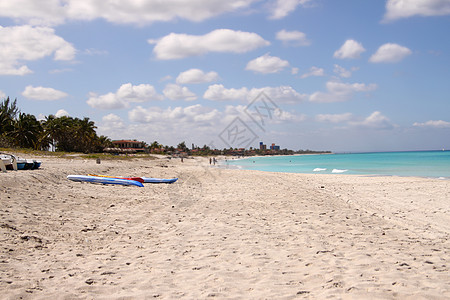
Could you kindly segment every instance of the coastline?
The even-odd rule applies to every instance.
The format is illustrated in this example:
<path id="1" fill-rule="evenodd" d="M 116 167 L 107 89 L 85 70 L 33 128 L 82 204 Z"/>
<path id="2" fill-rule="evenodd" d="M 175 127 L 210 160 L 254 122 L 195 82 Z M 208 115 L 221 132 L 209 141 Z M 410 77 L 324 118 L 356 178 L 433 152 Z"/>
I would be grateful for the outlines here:
<path id="1" fill-rule="evenodd" d="M 0 173 L 0 236 L 3 246 L 0 252 L 0 287 L 6 299 L 46 299 L 51 298 L 104 299 L 156 297 L 160 299 L 216 297 L 220 299 L 238 298 L 255 299 L 268 298 L 289 299 L 301 297 L 320 299 L 328 297 L 357 299 L 428 298 L 442 299 L 450 297 L 450 284 L 448 280 L 450 239 L 450 182 L 446 180 L 403 177 L 282 173 L 235 170 L 210 167 L 208 158 L 170 159 L 113 161 L 103 160 L 97 165 L 94 160 L 41 157 L 42 165 L 40 170 Z M 176 184 L 139 187 L 107 186 L 67 181 L 66 175 L 88 173 L 114 175 L 180 178 Z"/>

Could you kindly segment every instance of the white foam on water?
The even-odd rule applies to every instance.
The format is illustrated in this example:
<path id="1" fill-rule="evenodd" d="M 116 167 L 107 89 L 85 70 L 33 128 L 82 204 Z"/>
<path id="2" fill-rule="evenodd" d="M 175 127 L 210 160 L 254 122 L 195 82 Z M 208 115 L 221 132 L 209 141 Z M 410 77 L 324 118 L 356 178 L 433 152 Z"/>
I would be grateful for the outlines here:
<path id="1" fill-rule="evenodd" d="M 344 170 L 340 169 L 334 169 L 333 168 L 332 173 L 343 173 L 348 171 L 349 170 L 343 169 Z"/>
<path id="2" fill-rule="evenodd" d="M 325 171 L 328 169 L 324 168 L 315 168 L 313 171 L 316 172 Z"/>

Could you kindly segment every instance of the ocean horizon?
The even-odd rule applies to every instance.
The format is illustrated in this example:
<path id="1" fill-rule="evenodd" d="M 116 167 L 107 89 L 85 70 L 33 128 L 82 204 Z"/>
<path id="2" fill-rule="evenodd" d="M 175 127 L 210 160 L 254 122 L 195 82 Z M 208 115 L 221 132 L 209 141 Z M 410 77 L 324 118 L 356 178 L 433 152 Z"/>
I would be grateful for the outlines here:
<path id="1" fill-rule="evenodd" d="M 221 162 L 222 167 L 264 171 L 272 172 L 295 173 L 318 174 L 340 174 L 378 176 L 411 176 L 450 179 L 450 151 L 440 150 L 429 150 L 425 151 L 406 151 L 384 152 L 362 152 L 346 153 L 316 154 L 281 156 L 262 156 L 239 159 L 229 159 Z"/>

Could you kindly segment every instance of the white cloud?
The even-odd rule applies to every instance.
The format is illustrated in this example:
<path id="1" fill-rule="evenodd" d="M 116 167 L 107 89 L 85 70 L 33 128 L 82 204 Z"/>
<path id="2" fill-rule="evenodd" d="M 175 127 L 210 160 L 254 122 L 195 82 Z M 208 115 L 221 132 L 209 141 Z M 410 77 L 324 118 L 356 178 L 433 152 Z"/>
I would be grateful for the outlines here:
<path id="1" fill-rule="evenodd" d="M 365 52 L 366 51 L 362 45 L 362 44 L 354 40 L 350 39 L 349 39 L 342 45 L 340 49 L 339 49 L 334 53 L 334 57 L 340 59 L 355 59 L 360 58 L 361 53 Z"/>
<path id="2" fill-rule="evenodd" d="M 49 26 L 61 24 L 65 21 L 66 15 L 65 8 L 59 3 L 62 1 L 56 0 L 38 1 L 30 0 L 12 1 L 4 0 L 0 2 L 0 16 L 13 19 L 18 22 L 21 21 L 31 25 L 42 25 Z"/>
<path id="3" fill-rule="evenodd" d="M 54 29 L 42 27 L 33 27 L 26 25 L 27 26 L 4 27 L 0 26 L 0 59 L 0 75 L 25 75 L 33 72 L 22 62 L 29 61 L 35 61 L 53 55 L 54 60 L 59 60 L 68 61 L 74 59 L 76 51 L 72 45 L 60 37 L 56 35 Z"/>
<path id="4" fill-rule="evenodd" d="M 163 122 L 170 125 L 178 124 L 185 127 L 187 124 L 208 125 L 214 124 L 218 120 L 220 120 L 220 112 L 216 109 L 205 107 L 199 104 L 198 104 L 186 107 L 179 107 L 162 109 L 158 107 L 144 108 L 139 106 L 131 110 L 128 115 L 130 120 L 134 122 L 141 123 Z"/>
<path id="5" fill-rule="evenodd" d="M 354 83 L 353 84 L 330 81 L 326 83 L 327 93 L 322 92 L 318 92 L 314 93 L 310 96 L 309 100 L 313 102 L 325 103 L 338 102 L 342 102 L 350 100 L 356 92 L 367 92 L 375 90 L 378 86 L 376 84 L 372 84 Z"/>
<path id="6" fill-rule="evenodd" d="M 352 72 L 357 70 L 360 68 L 356 67 L 353 67 L 349 70 L 343 67 L 336 64 L 334 66 L 333 72 L 337 74 L 339 76 L 344 78 L 348 78 L 352 76 Z"/>
<path id="7" fill-rule="evenodd" d="M 414 16 L 437 16 L 450 15 L 450 2 L 447 0 L 434 0 L 430 1 L 426 0 L 388 0 L 386 3 L 386 12 L 383 21 L 387 22 L 397 20 L 402 18 L 406 18 Z"/>
<path id="8" fill-rule="evenodd" d="M 102 127 L 104 127 L 110 129 L 123 129 L 126 127 L 122 119 L 118 116 L 112 113 L 102 117 Z"/>
<path id="9" fill-rule="evenodd" d="M 163 60 L 178 59 L 193 56 L 197 56 L 206 54 L 212 52 L 243 53 L 248 52 L 261 47 L 270 45 L 270 43 L 257 34 L 249 32 L 237 31 L 226 29 L 218 29 L 204 35 L 193 35 L 172 33 L 158 40 L 147 40 L 151 44 L 156 43 L 153 51 L 157 59 Z"/>
<path id="10" fill-rule="evenodd" d="M 55 114 L 55 117 L 59 118 L 60 117 L 69 117 L 70 115 L 67 111 L 63 109 L 59 109 Z"/>
<path id="11" fill-rule="evenodd" d="M 144 25 L 159 21 L 172 21 L 178 19 L 184 19 L 197 22 L 205 20 L 225 13 L 237 11 L 247 8 L 257 0 L 231 0 L 227 1 L 217 0 L 200 1 L 184 0 L 167 0 L 163 1 L 151 0 L 130 1 L 128 0 L 105 0 L 101 1 L 89 0 L 54 0 L 38 1 L 32 0 L 10 1 L 4 0 L 0 5 L 0 17 L 7 17 L 30 24 L 39 24 L 54 25 L 61 24 L 70 20 L 86 20 L 103 19 L 113 23 Z"/>
<path id="12" fill-rule="evenodd" d="M 98 95 L 94 93 L 90 93 L 89 98 L 86 103 L 93 108 L 106 109 L 120 109 L 129 107 L 129 103 L 140 103 L 155 100 L 162 100 L 163 96 L 156 93 L 155 89 L 152 85 L 146 84 L 141 84 L 134 87 L 131 83 L 127 83 L 122 85 L 115 93 L 110 93 L 98 96 Z"/>
<path id="13" fill-rule="evenodd" d="M 400 61 L 413 52 L 409 49 L 400 45 L 392 43 L 387 43 L 379 47 L 375 54 L 370 57 L 369 61 L 375 63 L 392 63 Z"/>
<path id="14" fill-rule="evenodd" d="M 196 94 L 190 91 L 187 87 L 183 87 L 179 85 L 175 84 L 167 84 L 163 92 L 165 96 L 169 99 L 174 100 L 179 100 L 192 101 L 197 99 L 197 98 Z"/>
<path id="15" fill-rule="evenodd" d="M 251 89 L 247 97 L 248 101 L 253 101 L 263 91 L 269 99 L 275 103 L 279 104 L 283 103 L 288 104 L 296 104 L 301 102 L 307 99 L 308 95 L 298 93 L 295 89 L 290 86 L 281 86 L 277 87 L 273 87 L 255 88 Z"/>
<path id="16" fill-rule="evenodd" d="M 2 100 L 6 98 L 6 94 L 0 90 L 0 100 Z"/>
<path id="17" fill-rule="evenodd" d="M 296 9 L 298 5 L 302 4 L 303 5 L 310 1 L 311 0 L 276 0 L 274 7 L 272 10 L 272 15 L 269 17 L 272 19 L 281 19 L 285 17 Z"/>
<path id="18" fill-rule="evenodd" d="M 283 29 L 276 34 L 276 39 L 281 40 L 285 45 L 300 46 L 307 46 L 311 44 L 311 42 L 306 38 L 306 34 L 302 32 L 298 31 L 287 31 Z"/>
<path id="19" fill-rule="evenodd" d="M 29 99 L 50 101 L 59 100 L 68 96 L 68 94 L 64 92 L 51 88 L 39 87 L 34 87 L 30 85 L 25 88 L 25 89 L 22 93 L 23 96 Z"/>
<path id="20" fill-rule="evenodd" d="M 179 84 L 194 84 L 211 82 L 216 81 L 219 79 L 219 75 L 215 72 L 212 71 L 207 73 L 199 69 L 190 69 L 188 70 L 180 73 L 175 81 Z"/>
<path id="21" fill-rule="evenodd" d="M 420 127 L 441 128 L 450 128 L 450 122 L 445 121 L 441 120 L 429 120 L 429 121 L 421 123 L 419 122 L 415 122 L 413 125 L 413 126 Z"/>
<path id="22" fill-rule="evenodd" d="M 314 66 L 310 68 L 309 72 L 305 73 L 302 75 L 301 76 L 302 79 L 305 78 L 313 76 L 323 76 L 325 75 L 324 70 L 323 68 L 319 68 Z"/>
<path id="23" fill-rule="evenodd" d="M 277 73 L 281 71 L 285 68 L 289 66 L 289 62 L 285 60 L 283 60 L 278 57 L 270 56 L 269 54 L 265 54 L 265 55 L 259 57 L 247 63 L 246 70 L 248 70 L 264 74 L 273 73 Z"/>
<path id="24" fill-rule="evenodd" d="M 205 99 L 217 101 L 223 101 L 238 100 L 250 102 L 257 98 L 263 91 L 269 99 L 275 103 L 280 103 L 293 104 L 301 102 L 307 99 L 307 95 L 298 93 L 296 90 L 289 86 L 270 87 L 256 88 L 249 89 L 245 87 L 238 89 L 233 88 L 227 89 L 222 85 L 216 84 L 210 86 L 203 96 Z"/>
<path id="25" fill-rule="evenodd" d="M 213 84 L 215 85 L 210 85 L 205 93 L 204 92 L 203 98 L 210 100 L 217 101 L 243 100 L 245 100 L 248 94 L 248 89 L 244 87 L 239 89 L 233 89 L 235 88 L 227 89 L 221 84 Z"/>
<path id="26" fill-rule="evenodd" d="M 380 111 L 375 111 L 369 116 L 363 120 L 361 121 L 355 121 L 349 122 L 349 125 L 357 127 L 360 127 L 374 129 L 391 129 L 395 127 L 395 126 L 386 116 L 382 115 Z"/>
<path id="27" fill-rule="evenodd" d="M 350 113 L 345 113 L 341 114 L 320 114 L 316 116 L 316 120 L 320 122 L 340 123 L 350 121 L 353 117 L 354 116 Z"/>

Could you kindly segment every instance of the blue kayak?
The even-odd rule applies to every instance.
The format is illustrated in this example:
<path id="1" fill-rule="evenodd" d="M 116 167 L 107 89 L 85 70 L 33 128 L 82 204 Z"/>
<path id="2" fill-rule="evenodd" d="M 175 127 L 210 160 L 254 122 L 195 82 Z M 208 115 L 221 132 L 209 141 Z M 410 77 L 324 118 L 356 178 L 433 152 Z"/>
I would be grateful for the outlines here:
<path id="1" fill-rule="evenodd" d="M 177 178 L 166 179 L 162 178 L 157 178 L 141 177 L 144 181 L 144 183 L 173 183 L 177 181 L 179 179 Z"/>
<path id="2" fill-rule="evenodd" d="M 144 186 L 142 183 L 134 180 L 121 179 L 117 178 L 101 177 L 96 176 L 78 175 L 69 175 L 68 174 L 67 179 L 74 181 L 81 182 L 87 182 L 105 184 L 110 184 L 125 185 L 130 186 L 130 185 L 142 187 Z"/>

